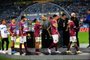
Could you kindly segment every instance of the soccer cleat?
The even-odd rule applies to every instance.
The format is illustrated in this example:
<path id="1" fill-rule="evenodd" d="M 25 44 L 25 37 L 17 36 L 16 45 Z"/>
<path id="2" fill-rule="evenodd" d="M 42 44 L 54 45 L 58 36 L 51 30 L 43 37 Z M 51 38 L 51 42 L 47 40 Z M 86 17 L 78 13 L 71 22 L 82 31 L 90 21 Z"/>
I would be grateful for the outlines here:
<path id="1" fill-rule="evenodd" d="M 21 55 L 24 53 L 21 51 L 20 54 Z"/>
<path id="2" fill-rule="evenodd" d="M 59 51 L 55 51 L 55 53 L 62 53 Z"/>
<path id="3" fill-rule="evenodd" d="M 51 54 L 51 49 L 48 48 L 48 53 Z"/>
<path id="4" fill-rule="evenodd" d="M 6 51 L 2 51 L 3 54 L 6 54 Z"/>
<path id="5" fill-rule="evenodd" d="M 76 51 L 77 54 L 81 54 L 83 52 L 79 51 Z"/>
<path id="6" fill-rule="evenodd" d="M 36 52 L 36 55 L 39 55 L 40 53 L 41 52 Z"/>
<path id="7" fill-rule="evenodd" d="M 15 52 L 16 53 L 15 49 L 13 52 L 12 50 L 12 56 Z"/>
<path id="8" fill-rule="evenodd" d="M 25 56 L 26 54 L 27 53 L 23 53 L 22 56 Z"/>
<path id="9" fill-rule="evenodd" d="M 5 53 L 8 54 L 8 50 L 6 50 Z"/>
<path id="10" fill-rule="evenodd" d="M 72 54 L 72 51 L 68 50 L 70 51 L 66 51 L 66 53 L 68 53 Z"/>

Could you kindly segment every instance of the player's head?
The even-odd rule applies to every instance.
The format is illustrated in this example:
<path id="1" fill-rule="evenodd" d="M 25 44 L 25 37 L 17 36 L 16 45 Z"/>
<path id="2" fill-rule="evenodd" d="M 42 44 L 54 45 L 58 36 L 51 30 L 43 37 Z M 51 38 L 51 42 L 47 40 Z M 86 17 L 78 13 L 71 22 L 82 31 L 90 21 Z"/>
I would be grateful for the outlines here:
<path id="1" fill-rule="evenodd" d="M 44 15 L 42 15 L 41 18 L 43 21 L 47 20 L 47 17 Z"/>
<path id="2" fill-rule="evenodd" d="M 15 18 L 12 18 L 11 21 L 11 23 L 16 23 L 16 22 Z"/>
<path id="3" fill-rule="evenodd" d="M 88 9 L 87 13 L 90 14 L 90 9 Z"/>
<path id="4" fill-rule="evenodd" d="M 71 13 L 71 17 L 76 17 L 76 13 L 72 12 L 74 13 Z"/>
<path id="5" fill-rule="evenodd" d="M 59 16 L 55 14 L 53 15 L 53 19 L 58 20 L 59 18 Z"/>
<path id="6" fill-rule="evenodd" d="M 21 16 L 21 20 L 26 21 L 28 19 L 24 16 Z"/>
<path id="7" fill-rule="evenodd" d="M 2 19 L 1 23 L 5 25 L 6 24 L 6 20 L 4 19 Z"/>
<path id="8" fill-rule="evenodd" d="M 63 13 L 61 16 L 62 16 L 62 18 L 66 19 L 67 18 L 66 14 Z"/>

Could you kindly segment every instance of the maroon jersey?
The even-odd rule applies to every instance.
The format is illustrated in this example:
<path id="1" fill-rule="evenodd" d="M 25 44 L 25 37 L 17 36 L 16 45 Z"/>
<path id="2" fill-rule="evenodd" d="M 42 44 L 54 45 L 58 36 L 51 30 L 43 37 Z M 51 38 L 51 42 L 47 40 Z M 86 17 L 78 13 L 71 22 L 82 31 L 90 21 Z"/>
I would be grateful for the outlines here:
<path id="1" fill-rule="evenodd" d="M 69 24 L 70 28 L 69 29 L 70 36 L 75 36 L 76 34 L 75 27 L 74 29 L 75 25 L 73 21 L 70 21 Z"/>
<path id="2" fill-rule="evenodd" d="M 40 32 L 41 26 L 40 24 L 35 24 L 34 27 L 34 35 L 35 37 L 39 37 L 40 36 Z"/>
<path id="3" fill-rule="evenodd" d="M 10 33 L 11 31 L 10 36 L 11 34 L 12 32 L 15 37 L 16 35 L 16 24 L 14 24 L 10 23 L 9 25 Z"/>
<path id="4" fill-rule="evenodd" d="M 20 21 L 19 24 L 20 29 L 19 30 L 19 35 L 22 36 L 20 35 L 26 36 L 25 26 L 25 22 Z"/>
<path id="5" fill-rule="evenodd" d="M 53 24 L 57 24 L 57 21 L 53 20 L 51 20 L 51 31 L 52 35 L 57 34 L 58 34 L 58 32 L 57 27 L 53 26 Z"/>

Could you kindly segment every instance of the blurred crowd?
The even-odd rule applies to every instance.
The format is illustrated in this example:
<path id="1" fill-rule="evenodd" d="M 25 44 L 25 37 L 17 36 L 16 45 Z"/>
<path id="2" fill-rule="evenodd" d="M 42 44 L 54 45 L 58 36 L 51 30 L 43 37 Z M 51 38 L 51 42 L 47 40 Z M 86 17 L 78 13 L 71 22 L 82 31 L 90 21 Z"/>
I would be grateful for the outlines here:
<path id="1" fill-rule="evenodd" d="M 75 12 L 76 13 L 78 18 L 85 18 L 86 17 L 86 11 L 89 8 L 89 6 L 90 5 L 89 2 L 51 2 L 54 3 L 65 9 L 64 9 L 69 12 L 69 14 L 71 14 L 71 12 Z M 8 3 L 8 4 L 3 4 L 0 6 L 0 18 L 6 18 L 7 20 L 9 20 L 12 16 L 18 17 L 22 11 L 24 11 L 29 6 L 33 4 L 22 4 L 21 5 L 20 4 L 18 5 L 18 4 L 12 4 L 11 2 L 10 4 Z M 39 9 L 37 10 L 37 12 L 40 12 L 41 10 Z M 36 12 L 36 10 L 30 12 L 35 13 Z M 49 8 L 45 10 L 50 10 Z M 37 6 L 35 8 L 37 8 Z M 8 22 L 10 22 L 8 21 Z M 34 4 L 35 4 L 35 3 Z M 39 5 L 40 6 L 40 5 Z M 52 10 L 52 9 L 51 9 Z"/>

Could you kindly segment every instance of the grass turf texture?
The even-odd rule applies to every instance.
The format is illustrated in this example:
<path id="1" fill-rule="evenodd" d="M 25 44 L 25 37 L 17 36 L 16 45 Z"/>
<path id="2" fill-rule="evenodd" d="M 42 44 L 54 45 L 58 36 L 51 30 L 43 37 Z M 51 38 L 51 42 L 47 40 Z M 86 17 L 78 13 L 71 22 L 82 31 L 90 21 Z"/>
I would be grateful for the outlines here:
<path id="1" fill-rule="evenodd" d="M 89 40 L 88 32 L 79 32 L 79 37 L 78 35 L 80 44 L 82 43 L 83 44 L 84 43 L 85 44 L 89 42 L 88 38 Z"/>

